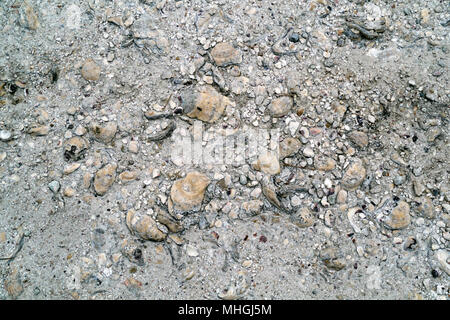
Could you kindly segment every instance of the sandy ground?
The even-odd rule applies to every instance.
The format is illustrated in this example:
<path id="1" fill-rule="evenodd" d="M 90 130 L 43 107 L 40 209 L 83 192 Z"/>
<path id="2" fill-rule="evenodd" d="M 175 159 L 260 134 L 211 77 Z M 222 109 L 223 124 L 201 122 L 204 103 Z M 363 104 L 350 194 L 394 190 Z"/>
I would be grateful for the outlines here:
<path id="1" fill-rule="evenodd" d="M 39 1 L 3 0 L 0 9 L 0 299 L 448 299 L 450 266 L 449 113 L 449 2 L 436 0 L 370 1 L 329 0 L 233 1 L 135 0 Z M 204 153 L 222 129 L 233 136 L 262 134 L 262 146 L 278 133 L 267 154 L 253 150 L 230 161 L 185 161 L 172 157 L 174 148 L 203 134 L 199 146 Z"/>

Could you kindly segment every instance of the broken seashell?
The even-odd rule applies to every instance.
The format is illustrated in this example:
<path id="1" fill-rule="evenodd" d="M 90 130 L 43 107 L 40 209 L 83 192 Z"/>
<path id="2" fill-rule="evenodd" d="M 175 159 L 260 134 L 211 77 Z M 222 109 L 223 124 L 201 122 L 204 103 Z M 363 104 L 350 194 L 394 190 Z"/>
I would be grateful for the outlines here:
<path id="1" fill-rule="evenodd" d="M 65 142 L 64 151 L 64 156 L 66 160 L 70 160 L 75 161 L 80 159 L 83 158 L 86 152 L 89 145 L 88 141 L 83 138 L 79 137 L 73 137 Z"/>
<path id="2" fill-rule="evenodd" d="M 201 173 L 193 171 L 187 174 L 185 178 L 175 181 L 171 189 L 171 195 L 170 199 L 173 205 L 172 209 L 179 212 L 195 211 L 199 211 L 203 199 L 206 188 L 210 184 L 210 179 L 205 175 Z"/>
<path id="3" fill-rule="evenodd" d="M 136 212 L 132 209 L 127 212 L 126 223 L 129 229 L 132 234 L 136 235 L 145 240 L 161 241 L 166 238 L 166 234 L 162 232 L 162 231 L 158 229 L 156 221 L 149 215 Z"/>

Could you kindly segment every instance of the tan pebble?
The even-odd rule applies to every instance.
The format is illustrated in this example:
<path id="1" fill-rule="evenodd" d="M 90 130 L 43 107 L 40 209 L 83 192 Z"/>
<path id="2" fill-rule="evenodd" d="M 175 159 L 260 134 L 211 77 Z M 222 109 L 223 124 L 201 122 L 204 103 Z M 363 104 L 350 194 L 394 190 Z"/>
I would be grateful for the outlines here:
<path id="1" fill-rule="evenodd" d="M 28 133 L 35 136 L 43 136 L 47 135 L 49 131 L 49 127 L 47 126 L 37 126 L 39 127 L 34 127 L 29 130 Z"/>
<path id="2" fill-rule="evenodd" d="M 98 255 L 97 264 L 103 266 L 101 265 L 105 265 L 107 261 L 107 258 L 105 253 L 101 253 Z"/>
<path id="3" fill-rule="evenodd" d="M 319 158 L 315 159 L 315 165 L 317 170 L 324 171 L 331 171 L 335 169 L 336 165 L 336 161 L 331 158 L 325 157 L 327 158 Z"/>
<path id="4" fill-rule="evenodd" d="M 187 268 L 183 273 L 184 278 L 186 281 L 191 279 L 193 278 L 195 274 L 195 270 L 191 269 L 192 268 Z"/>
<path id="5" fill-rule="evenodd" d="M 291 110 L 293 106 L 293 100 L 291 97 L 287 96 L 283 96 L 275 99 L 272 101 L 269 107 L 269 111 L 272 116 L 278 118 L 278 117 L 282 117 L 288 114 Z"/>
<path id="6" fill-rule="evenodd" d="M 368 137 L 366 133 L 359 131 L 353 131 L 348 135 L 350 140 L 351 141 L 361 148 L 367 147 L 368 143 Z"/>
<path id="7" fill-rule="evenodd" d="M 79 125 L 79 127 L 78 125 L 75 131 L 75 134 L 79 136 L 83 136 L 87 132 L 86 128 L 82 127 L 84 126 Z"/>
<path id="8" fill-rule="evenodd" d="M 92 195 L 85 195 L 81 198 L 85 203 L 90 204 L 94 198 Z"/>
<path id="9" fill-rule="evenodd" d="M 128 211 L 126 219 L 126 223 L 129 229 L 132 234 L 136 235 L 145 240 L 161 241 L 166 238 L 166 234 L 161 231 L 157 227 L 156 221 L 151 217 L 149 215 L 137 212 L 132 209 Z"/>
<path id="10" fill-rule="evenodd" d="M 311 136 L 317 135 L 321 133 L 322 131 L 322 129 L 317 127 L 312 127 L 314 128 L 310 128 L 309 132 Z"/>
<path id="11" fill-rule="evenodd" d="M 107 20 L 107 21 L 117 25 L 118 26 L 123 26 L 123 22 L 121 17 L 120 16 L 117 16 L 113 17 L 109 17 Z"/>
<path id="12" fill-rule="evenodd" d="M 346 149 L 346 154 L 349 156 L 351 156 L 355 154 L 356 152 L 356 150 L 352 147 L 348 147 L 347 151 Z"/>
<path id="13" fill-rule="evenodd" d="M 222 67 L 234 64 L 238 64 L 242 62 L 242 56 L 240 52 L 229 43 L 223 42 L 216 45 L 211 51 L 211 55 L 216 65 Z"/>
<path id="14" fill-rule="evenodd" d="M 72 163 L 65 167 L 63 173 L 66 175 L 70 174 L 77 170 L 80 166 L 80 164 L 78 163 Z"/>
<path id="15" fill-rule="evenodd" d="M 421 215 L 429 219 L 431 219 L 435 218 L 436 214 L 434 208 L 431 198 L 427 197 L 424 197 L 419 200 L 420 205 L 417 209 L 417 212 Z"/>
<path id="16" fill-rule="evenodd" d="M 96 140 L 97 140 L 104 143 L 108 143 L 112 141 L 117 131 L 117 127 L 118 127 L 116 122 L 109 122 L 103 126 L 95 122 L 91 125 L 91 130 Z"/>
<path id="17" fill-rule="evenodd" d="M 128 148 L 129 151 L 135 154 L 137 154 L 139 150 L 139 145 L 137 141 L 130 141 Z"/>
<path id="18" fill-rule="evenodd" d="M 427 8 L 425 8 L 421 10 L 421 18 L 423 23 L 428 23 L 429 21 L 430 10 Z"/>
<path id="19" fill-rule="evenodd" d="M 294 216 L 293 214 L 290 218 L 291 222 L 295 224 L 297 226 L 301 228 L 306 228 L 312 226 L 314 223 L 314 217 L 310 210 L 306 207 L 303 207 L 298 210 Z"/>
<path id="20" fill-rule="evenodd" d="M 76 300 L 79 300 L 80 298 L 79 294 L 75 291 L 72 291 L 71 294 L 72 298 Z"/>
<path id="21" fill-rule="evenodd" d="M 83 185 L 86 189 L 90 187 L 92 178 L 92 174 L 87 172 L 83 175 Z"/>
<path id="22" fill-rule="evenodd" d="M 84 63 L 81 69 L 81 73 L 82 77 L 86 80 L 92 81 L 96 81 L 99 80 L 101 69 L 94 61 L 95 60 L 88 58 Z"/>
<path id="23" fill-rule="evenodd" d="M 403 229 L 407 227 L 410 223 L 411 220 L 410 215 L 410 207 L 408 203 L 404 201 L 400 201 L 397 205 L 391 212 L 388 216 L 388 217 L 383 220 L 384 224 L 388 226 L 389 228 L 394 230 Z"/>
<path id="24" fill-rule="evenodd" d="M 242 264 L 243 267 L 247 268 L 251 267 L 252 263 L 252 261 L 250 260 L 245 260 Z"/>
<path id="25" fill-rule="evenodd" d="M 273 175 L 280 173 L 280 166 L 278 158 L 276 154 L 272 152 L 266 152 L 261 155 L 253 166 L 255 170 L 261 171 L 268 174 Z"/>
<path id="26" fill-rule="evenodd" d="M 124 283 L 127 287 L 133 288 L 136 289 L 140 289 L 142 287 L 142 283 L 139 281 L 133 278 L 127 278 Z"/>
<path id="27" fill-rule="evenodd" d="M 186 251 L 187 255 L 193 257 L 197 257 L 199 254 L 198 249 L 191 245 L 189 243 L 186 247 Z"/>
<path id="28" fill-rule="evenodd" d="M 341 183 L 343 188 L 349 191 L 351 191 L 356 190 L 363 181 L 366 175 L 366 171 L 363 165 L 361 160 L 357 159 L 359 160 L 354 161 L 347 169 L 342 179 Z"/>
<path id="29" fill-rule="evenodd" d="M 120 262 L 119 261 L 122 256 L 122 254 L 120 253 L 114 253 L 113 255 L 112 253 L 111 259 L 113 262 L 114 263 Z"/>
<path id="30" fill-rule="evenodd" d="M 340 190 L 337 195 L 337 196 L 336 200 L 338 204 L 342 204 L 346 203 L 347 199 L 347 191 L 343 190 Z"/>
<path id="31" fill-rule="evenodd" d="M 222 226 L 222 221 L 220 220 L 216 220 L 214 225 L 216 226 L 214 227 L 221 228 Z"/>
<path id="32" fill-rule="evenodd" d="M 130 27 L 134 22 L 134 17 L 133 15 L 129 15 L 129 16 L 125 18 L 124 25 L 126 27 Z"/>
<path id="33" fill-rule="evenodd" d="M 252 215 L 256 215 L 260 213 L 263 205 L 263 202 L 260 200 L 250 200 L 252 201 L 243 202 L 241 206 L 241 210 L 242 209 L 247 213 Z"/>
<path id="34" fill-rule="evenodd" d="M 68 197 L 72 197 L 74 196 L 76 192 L 73 188 L 69 187 L 68 187 L 64 189 L 63 194 L 64 196 Z"/>
<path id="35" fill-rule="evenodd" d="M 127 182 L 135 180 L 138 176 L 138 173 L 135 171 L 125 171 L 120 174 L 119 175 L 119 179 L 123 182 Z"/>
<path id="36" fill-rule="evenodd" d="M 24 289 L 22 285 L 22 280 L 21 282 L 19 271 L 18 273 L 17 269 L 13 269 L 8 275 L 4 282 L 4 286 L 6 290 L 12 299 L 16 299 L 23 293 Z"/>
<path id="37" fill-rule="evenodd" d="M 110 187 L 111 187 L 115 180 L 116 174 L 117 164 L 113 163 L 114 164 L 108 164 L 101 169 L 96 172 L 94 179 L 94 189 L 97 195 L 104 195 Z"/>
<path id="38" fill-rule="evenodd" d="M 6 241 L 6 234 L 5 232 L 1 232 L 0 235 L 0 242 L 2 243 Z"/>
<path id="39" fill-rule="evenodd" d="M 268 177 L 264 177 L 262 181 L 262 192 L 265 196 L 269 202 L 279 209 L 282 209 L 282 205 L 276 193 L 274 184 L 272 183 Z"/>
<path id="40" fill-rule="evenodd" d="M 33 8 L 26 2 L 24 2 L 24 3 L 20 9 L 20 24 L 25 27 L 31 30 L 37 30 L 40 25 L 38 17 Z"/>
<path id="41" fill-rule="evenodd" d="M 170 233 L 169 238 L 173 241 L 178 245 L 182 245 L 184 244 L 184 240 L 182 238 L 175 234 L 171 234 Z"/>
<path id="42" fill-rule="evenodd" d="M 229 218 L 235 220 L 233 219 L 238 219 L 238 212 L 235 210 L 231 210 L 228 215 Z"/>
<path id="43" fill-rule="evenodd" d="M 185 178 L 175 181 L 172 186 L 171 191 L 170 198 L 173 203 L 173 210 L 184 212 L 198 210 L 203 200 L 204 195 L 206 188 L 210 183 L 210 179 L 205 175 L 198 172 L 194 171 L 188 173 Z"/>
<path id="44" fill-rule="evenodd" d="M 156 220 L 167 227 L 170 231 L 176 233 L 182 231 L 184 228 L 180 222 L 175 220 L 164 210 L 158 207 L 154 207 L 157 213 Z"/>
<path id="45" fill-rule="evenodd" d="M 295 138 L 289 137 L 285 139 L 280 143 L 280 158 L 283 159 L 287 157 L 289 157 L 297 153 L 300 149 L 302 144 L 300 140 Z"/>
<path id="46" fill-rule="evenodd" d="M 71 108 L 70 106 L 68 110 L 67 108 L 67 113 L 70 115 L 75 115 L 78 110 L 78 108 L 73 106 Z"/>
<path id="47" fill-rule="evenodd" d="M 222 95 L 215 89 L 211 86 L 207 86 L 201 87 L 198 92 L 194 93 L 190 93 L 183 96 L 183 100 L 182 105 L 183 109 L 187 116 L 207 122 L 211 123 L 217 121 L 222 115 L 226 107 L 234 104 L 230 99 Z"/>
<path id="48" fill-rule="evenodd" d="M 164 251 L 164 249 L 162 245 L 157 245 L 155 248 L 155 250 L 158 254 L 162 254 Z"/>

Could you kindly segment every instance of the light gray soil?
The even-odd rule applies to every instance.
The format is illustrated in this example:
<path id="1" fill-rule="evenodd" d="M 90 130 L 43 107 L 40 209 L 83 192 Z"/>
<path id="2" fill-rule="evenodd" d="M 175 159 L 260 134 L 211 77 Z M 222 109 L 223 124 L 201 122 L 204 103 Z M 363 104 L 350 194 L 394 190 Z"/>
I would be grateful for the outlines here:
<path id="1" fill-rule="evenodd" d="M 450 7 L 448 1 L 281 0 L 277 1 L 235 0 L 157 1 L 143 0 L 109 1 L 4 0 L 0 2 L 0 259 L 0 299 L 449 299 L 450 249 L 449 47 Z M 151 137 L 173 124 L 178 129 L 192 130 L 194 120 L 185 114 L 151 120 L 144 115 L 150 111 L 172 115 L 188 97 L 207 84 L 231 101 L 215 123 L 203 122 L 203 127 L 279 129 L 281 146 L 288 136 L 301 143 L 287 158 L 273 159 L 276 173 L 253 166 L 253 158 L 243 165 L 178 165 L 171 160 L 170 151 L 179 131 L 155 141 Z M 200 195 L 201 207 L 177 215 L 170 209 L 172 185 L 194 170 L 210 179 L 205 191 Z M 161 241 L 146 240 L 126 218 L 132 212 L 146 215 L 165 239 Z M 294 102 L 283 115 L 273 115 L 271 102 L 286 95 Z M 168 213 L 184 230 L 172 233 L 156 216 L 157 209 Z M 67 141 L 80 135 L 88 144 L 84 154 L 77 157 L 78 148 L 66 151 Z M 113 166 L 111 180 L 95 178 L 109 164 Z M 213 52 L 226 42 L 233 52 Z M 221 55 L 230 61 L 220 65 Z"/>

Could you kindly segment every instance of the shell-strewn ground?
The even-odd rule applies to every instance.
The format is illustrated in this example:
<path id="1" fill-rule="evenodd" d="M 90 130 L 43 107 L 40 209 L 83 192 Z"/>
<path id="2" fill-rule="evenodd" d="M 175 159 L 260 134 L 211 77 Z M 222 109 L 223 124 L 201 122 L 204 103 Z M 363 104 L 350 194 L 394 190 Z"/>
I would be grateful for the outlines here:
<path id="1" fill-rule="evenodd" d="M 3 0 L 0 9 L 0 299 L 448 299 L 450 267 L 449 45 L 450 9 L 448 1 L 327 0 L 235 1 L 133 0 L 127 1 Z M 180 161 L 171 157 L 174 146 L 202 132 L 204 149 L 221 133 L 278 132 L 279 155 L 274 148 L 263 154 L 251 149 L 248 155 L 230 162 Z M 216 135 L 205 135 L 211 129 Z"/>

